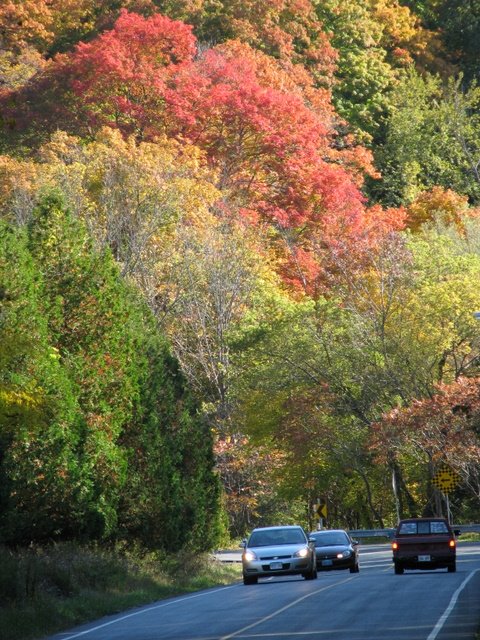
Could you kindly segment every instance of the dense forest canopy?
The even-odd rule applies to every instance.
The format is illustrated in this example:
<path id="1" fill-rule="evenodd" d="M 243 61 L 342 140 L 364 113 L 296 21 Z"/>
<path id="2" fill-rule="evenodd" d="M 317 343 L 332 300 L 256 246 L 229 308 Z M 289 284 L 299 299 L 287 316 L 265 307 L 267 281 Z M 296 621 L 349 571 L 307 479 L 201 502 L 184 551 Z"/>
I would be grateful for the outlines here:
<path id="1" fill-rule="evenodd" d="M 205 550 L 260 523 L 297 522 L 314 527 L 314 504 L 321 498 L 328 503 L 328 525 L 350 528 L 393 525 L 400 515 L 445 513 L 445 498 L 431 481 L 445 463 L 461 478 L 449 500 L 455 522 L 480 518 L 480 325 L 472 313 L 480 308 L 480 134 L 479 43 L 480 3 L 451 0 L 100 0 L 9 0 L 0 6 L 0 528 L 0 542 L 12 544 L 57 540 L 125 540 L 168 551 L 184 547 Z"/>

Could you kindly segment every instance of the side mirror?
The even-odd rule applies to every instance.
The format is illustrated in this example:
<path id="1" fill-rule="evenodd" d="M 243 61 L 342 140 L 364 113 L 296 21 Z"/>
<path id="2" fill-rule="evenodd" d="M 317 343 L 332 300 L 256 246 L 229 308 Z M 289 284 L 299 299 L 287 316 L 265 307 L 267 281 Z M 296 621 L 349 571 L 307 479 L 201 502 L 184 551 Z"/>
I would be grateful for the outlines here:
<path id="1" fill-rule="evenodd" d="M 353 540 L 352 538 L 352 543 L 354 546 L 358 546 L 359 545 L 359 541 L 357 540 Z"/>
<path id="2" fill-rule="evenodd" d="M 308 543 L 312 543 L 315 544 L 315 538 L 309 537 L 308 539 Z"/>
<path id="3" fill-rule="evenodd" d="M 461 530 L 459 529 L 454 529 L 454 534 L 457 538 L 458 537 L 461 535 Z"/>
<path id="4" fill-rule="evenodd" d="M 244 548 L 245 548 L 247 543 L 247 539 L 243 539 L 239 545 L 239 547 Z"/>

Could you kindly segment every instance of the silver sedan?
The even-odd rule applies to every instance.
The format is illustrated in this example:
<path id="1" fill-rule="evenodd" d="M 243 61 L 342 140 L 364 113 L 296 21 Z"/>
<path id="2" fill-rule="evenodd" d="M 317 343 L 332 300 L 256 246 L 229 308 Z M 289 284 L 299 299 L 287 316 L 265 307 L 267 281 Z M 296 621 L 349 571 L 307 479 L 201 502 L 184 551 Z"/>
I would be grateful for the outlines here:
<path id="1" fill-rule="evenodd" d="M 241 545 L 244 549 L 242 556 L 242 562 L 243 580 L 246 585 L 256 584 L 260 577 L 280 575 L 301 575 L 308 580 L 317 578 L 316 560 L 314 542 L 307 536 L 301 526 L 281 526 L 257 528 L 252 531 L 248 540 L 244 540 Z"/>

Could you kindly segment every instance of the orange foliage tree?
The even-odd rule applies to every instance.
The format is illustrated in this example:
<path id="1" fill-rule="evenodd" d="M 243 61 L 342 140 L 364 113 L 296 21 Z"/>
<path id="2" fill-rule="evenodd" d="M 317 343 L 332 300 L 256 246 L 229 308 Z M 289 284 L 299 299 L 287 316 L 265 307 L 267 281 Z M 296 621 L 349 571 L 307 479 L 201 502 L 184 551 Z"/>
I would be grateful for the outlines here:
<path id="1" fill-rule="evenodd" d="M 321 22 L 316 15 L 314 3 L 310 0 L 275 0 L 268 2 L 261 0 L 223 0 L 213 7 L 206 2 L 201 2 L 196 13 L 191 18 L 200 39 L 212 39 L 217 42 L 233 39 L 237 39 L 285 63 L 300 64 L 309 70 L 321 85 L 331 85 L 333 73 L 335 69 L 337 54 L 330 42 L 330 36 L 325 31 Z"/>
<path id="2" fill-rule="evenodd" d="M 425 224 L 435 222 L 440 222 L 447 225 L 454 225 L 460 229 L 467 218 L 479 217 L 480 211 L 478 208 L 470 208 L 467 196 L 459 194 L 450 189 L 445 189 L 439 186 L 436 186 L 428 191 L 421 192 L 407 208 L 407 217 L 406 226 L 413 231 L 418 231 Z"/>

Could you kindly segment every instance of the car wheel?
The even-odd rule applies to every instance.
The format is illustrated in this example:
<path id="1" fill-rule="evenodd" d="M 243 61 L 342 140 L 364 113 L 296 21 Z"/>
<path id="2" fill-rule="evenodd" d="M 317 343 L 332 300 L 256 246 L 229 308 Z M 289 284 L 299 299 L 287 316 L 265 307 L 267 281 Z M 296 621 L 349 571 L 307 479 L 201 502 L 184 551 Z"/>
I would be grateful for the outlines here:
<path id="1" fill-rule="evenodd" d="M 311 580 L 316 579 L 318 574 L 317 573 L 316 567 L 313 567 L 312 570 L 302 575 L 307 580 Z"/>
<path id="2" fill-rule="evenodd" d="M 404 569 L 402 565 L 400 563 L 396 562 L 394 564 L 394 570 L 395 574 L 400 575 L 401 575 L 404 573 Z"/>
<path id="3" fill-rule="evenodd" d="M 448 572 L 456 572 L 456 562 L 454 562 L 454 563 L 448 566 Z"/>
<path id="4" fill-rule="evenodd" d="M 258 578 L 254 576 L 243 576 L 243 581 L 244 585 L 250 585 L 257 584 L 258 580 Z"/>

